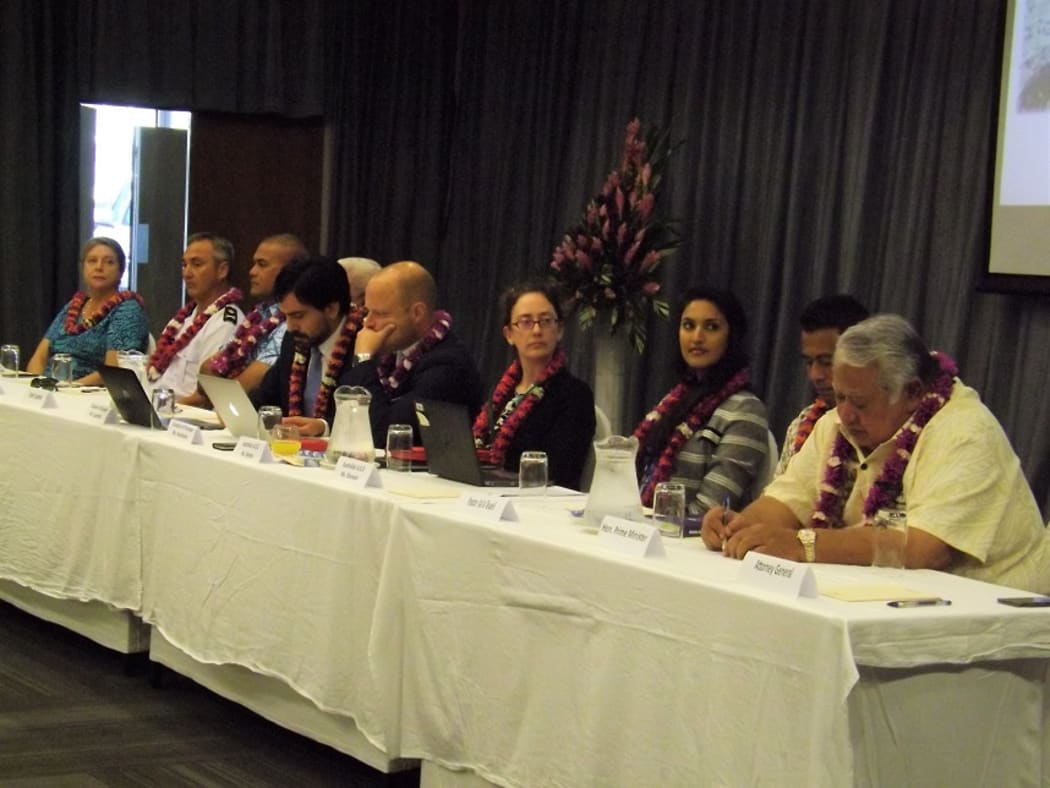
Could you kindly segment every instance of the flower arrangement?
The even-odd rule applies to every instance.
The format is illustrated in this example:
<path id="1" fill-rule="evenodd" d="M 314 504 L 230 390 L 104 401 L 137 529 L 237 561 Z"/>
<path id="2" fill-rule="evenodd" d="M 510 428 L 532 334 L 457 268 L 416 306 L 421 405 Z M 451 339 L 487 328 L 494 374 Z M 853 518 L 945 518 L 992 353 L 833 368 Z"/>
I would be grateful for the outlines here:
<path id="1" fill-rule="evenodd" d="M 674 225 L 656 218 L 655 206 L 666 162 L 673 149 L 667 142 L 667 134 L 651 128 L 643 137 L 639 119 L 635 118 L 627 125 L 622 163 L 608 175 L 600 193 L 587 203 L 582 221 L 568 231 L 554 250 L 549 267 L 549 275 L 568 295 L 581 327 L 588 328 L 600 316 L 607 316 L 611 335 L 625 324 L 630 342 L 638 353 L 643 352 L 647 339 L 646 319 L 649 309 L 665 319 L 669 312 L 668 302 L 662 297 L 658 273 L 659 264 L 674 252 L 679 243 L 679 235 Z"/>

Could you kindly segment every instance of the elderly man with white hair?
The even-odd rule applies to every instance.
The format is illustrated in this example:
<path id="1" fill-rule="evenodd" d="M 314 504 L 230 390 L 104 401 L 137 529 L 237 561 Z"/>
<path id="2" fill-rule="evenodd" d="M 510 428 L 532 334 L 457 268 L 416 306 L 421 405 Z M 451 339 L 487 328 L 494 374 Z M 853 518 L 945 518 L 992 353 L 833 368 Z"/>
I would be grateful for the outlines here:
<path id="1" fill-rule="evenodd" d="M 382 269 L 380 264 L 373 259 L 362 257 L 343 257 L 337 261 L 346 271 L 350 288 L 351 305 L 359 308 L 363 307 L 365 289 L 369 280 Z"/>
<path id="2" fill-rule="evenodd" d="M 740 559 L 750 550 L 795 560 L 864 565 L 873 563 L 873 529 L 868 527 L 879 510 L 903 512 L 909 526 L 904 561 L 908 568 L 932 568 L 1039 593 L 1050 593 L 1050 543 L 1037 505 L 1006 434 L 976 393 L 955 377 L 957 370 L 950 358 L 931 352 L 907 321 L 896 315 L 879 315 L 856 324 L 841 335 L 834 353 L 833 384 L 837 406 L 816 423 L 812 435 L 781 477 L 773 481 L 759 499 L 723 524 L 721 508 L 710 510 L 703 522 L 702 537 L 709 548 Z"/>

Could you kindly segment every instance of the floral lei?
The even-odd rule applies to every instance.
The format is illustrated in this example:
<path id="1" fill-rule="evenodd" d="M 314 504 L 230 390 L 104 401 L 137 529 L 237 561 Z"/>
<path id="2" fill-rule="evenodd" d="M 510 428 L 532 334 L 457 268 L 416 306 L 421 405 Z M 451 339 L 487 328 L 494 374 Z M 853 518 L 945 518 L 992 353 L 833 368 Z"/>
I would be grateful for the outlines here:
<path id="1" fill-rule="evenodd" d="M 518 429 L 545 394 L 544 383 L 564 369 L 566 359 L 564 351 L 559 347 L 510 415 L 495 424 L 498 428 L 490 447 L 489 462 L 496 465 L 502 465 L 507 451 Z M 491 433 L 490 419 L 503 410 L 515 394 L 515 389 L 522 377 L 521 361 L 516 358 L 503 374 L 492 395 L 490 407 L 483 408 L 476 418 L 473 428 L 475 443 L 480 446 Z"/>
<path id="2" fill-rule="evenodd" d="M 405 354 L 399 362 L 395 363 L 396 354 L 385 354 L 380 360 L 377 366 L 380 380 L 388 396 L 393 395 L 408 376 L 418 360 L 447 336 L 452 324 L 452 317 L 448 312 L 439 310 L 434 313 L 434 321 L 428 331 L 409 353 Z"/>
<path id="3" fill-rule="evenodd" d="M 321 378 L 321 384 L 314 403 L 313 414 L 314 418 L 325 418 L 329 400 L 349 351 L 352 347 L 363 320 L 363 312 L 353 310 L 347 316 L 338 339 Z M 303 416 L 303 405 L 304 385 L 308 363 L 309 349 L 306 345 L 297 343 L 294 352 L 289 381 L 288 416 Z"/>
<path id="4" fill-rule="evenodd" d="M 749 381 L 749 367 L 744 367 L 725 383 L 720 390 L 704 398 L 694 407 L 685 421 L 677 425 L 661 454 L 657 464 L 641 491 L 641 500 L 644 505 L 650 505 L 656 485 L 670 478 L 677 454 L 683 444 L 691 438 L 696 431 L 706 423 L 720 404 L 733 394 L 745 387 Z M 677 384 L 658 404 L 656 408 L 648 413 L 633 434 L 643 443 L 657 422 L 674 410 L 694 384 L 690 379 Z"/>
<path id="5" fill-rule="evenodd" d="M 265 302 L 256 306 L 239 325 L 232 339 L 215 357 L 211 362 L 211 369 L 216 375 L 228 378 L 237 376 L 248 366 L 260 341 L 266 338 L 275 329 L 284 322 L 284 314 L 278 310 L 264 318 L 263 313 L 273 302 Z"/>
<path id="6" fill-rule="evenodd" d="M 64 322 L 64 333 L 70 336 L 77 336 L 103 321 L 111 310 L 125 301 L 134 299 L 143 307 L 143 299 L 136 293 L 129 290 L 116 292 L 105 300 L 96 314 L 86 317 L 78 323 L 79 318 L 85 305 L 89 299 L 89 295 L 82 291 L 76 292 L 71 301 L 67 310 Z"/>
<path id="7" fill-rule="evenodd" d="M 958 371 L 955 362 L 945 354 L 934 352 L 934 356 L 942 371 L 933 382 L 913 413 L 897 432 L 894 452 L 886 462 L 863 502 L 863 515 L 867 522 L 881 509 L 893 507 L 897 502 L 902 490 L 902 478 L 922 430 L 933 417 L 950 400 L 954 378 Z M 829 456 L 816 507 L 810 523 L 813 528 L 829 527 L 841 524 L 845 501 L 852 489 L 855 478 L 851 466 L 856 464 L 855 451 L 844 435 L 839 431 Z"/>
<path id="8" fill-rule="evenodd" d="M 179 309 L 166 326 L 158 340 L 156 349 L 148 362 L 148 376 L 151 381 L 156 381 L 166 370 L 175 356 L 190 343 L 210 317 L 230 304 L 239 301 L 243 296 L 238 288 L 231 288 L 196 316 L 192 324 L 180 334 L 178 332 L 196 306 L 195 302 L 189 302 Z"/>
<path id="9" fill-rule="evenodd" d="M 799 423 L 793 445 L 793 452 L 798 453 L 809 437 L 816 422 L 827 412 L 831 409 L 831 406 L 818 396 L 805 412 Z"/>

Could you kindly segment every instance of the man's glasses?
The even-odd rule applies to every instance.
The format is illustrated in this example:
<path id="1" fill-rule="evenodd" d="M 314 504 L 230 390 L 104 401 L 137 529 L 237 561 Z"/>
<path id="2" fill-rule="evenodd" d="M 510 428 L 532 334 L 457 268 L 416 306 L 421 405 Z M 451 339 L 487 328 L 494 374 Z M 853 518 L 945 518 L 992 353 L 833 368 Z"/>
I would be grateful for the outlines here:
<path id="1" fill-rule="evenodd" d="M 511 325 L 525 332 L 531 331 L 535 326 L 539 325 L 544 331 L 559 323 L 558 318 L 549 315 L 545 315 L 538 318 L 534 318 L 530 316 L 521 317 L 517 321 L 513 321 Z"/>

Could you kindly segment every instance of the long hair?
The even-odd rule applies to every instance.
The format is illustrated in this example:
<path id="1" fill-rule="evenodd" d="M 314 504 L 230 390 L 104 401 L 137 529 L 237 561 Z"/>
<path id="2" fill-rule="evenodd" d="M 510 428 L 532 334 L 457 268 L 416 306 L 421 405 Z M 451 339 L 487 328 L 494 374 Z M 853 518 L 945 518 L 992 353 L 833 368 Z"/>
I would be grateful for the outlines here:
<path id="1" fill-rule="evenodd" d="M 676 360 L 676 366 L 685 382 L 690 384 L 689 390 L 677 407 L 657 423 L 649 434 L 640 454 L 653 456 L 661 452 L 666 445 L 672 432 L 703 398 L 721 389 L 729 379 L 751 362 L 746 349 L 747 319 L 743 308 L 734 293 L 705 286 L 695 286 L 686 291 L 681 300 L 677 313 L 679 326 L 686 308 L 695 301 L 708 301 L 716 306 L 728 322 L 729 334 L 726 350 L 721 359 L 698 376 L 686 364 L 680 353 Z"/>

